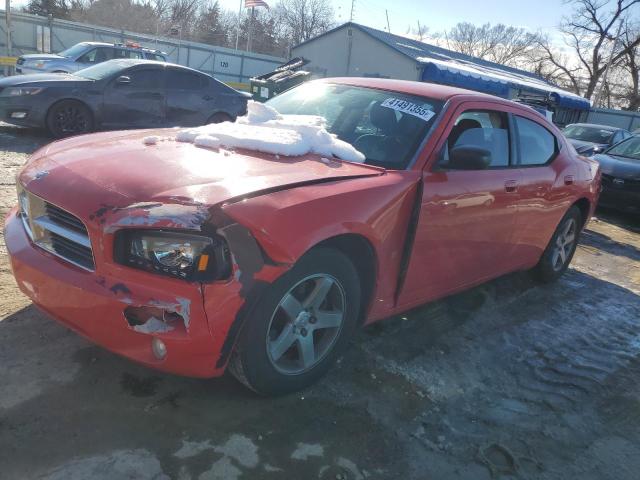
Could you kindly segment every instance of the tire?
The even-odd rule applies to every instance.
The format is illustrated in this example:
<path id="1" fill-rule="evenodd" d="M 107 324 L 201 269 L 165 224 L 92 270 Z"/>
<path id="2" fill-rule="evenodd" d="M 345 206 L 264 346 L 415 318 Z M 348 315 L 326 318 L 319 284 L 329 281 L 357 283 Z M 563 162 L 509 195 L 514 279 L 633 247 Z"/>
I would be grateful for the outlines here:
<path id="1" fill-rule="evenodd" d="M 226 121 L 232 122 L 233 120 L 231 116 L 223 112 L 219 112 L 214 114 L 207 120 L 207 124 L 227 122 Z"/>
<path id="2" fill-rule="evenodd" d="M 538 263 L 532 272 L 537 279 L 545 283 L 549 283 L 557 280 L 567 269 L 573 257 L 578 243 L 582 222 L 582 216 L 580 211 L 576 206 L 572 206 L 563 217 L 550 240 Z"/>
<path id="3" fill-rule="evenodd" d="M 346 346 L 358 325 L 361 297 L 361 288 L 358 272 L 350 260 L 339 251 L 328 248 L 317 248 L 302 257 L 294 267 L 270 286 L 253 310 L 246 322 L 231 359 L 229 370 L 238 380 L 254 391 L 262 395 L 281 395 L 304 389 L 315 382 L 326 373 Z"/>
<path id="4" fill-rule="evenodd" d="M 54 138 L 60 138 L 92 132 L 94 125 L 92 112 L 87 106 L 80 102 L 75 100 L 63 100 L 50 107 L 46 119 L 46 127 Z"/>

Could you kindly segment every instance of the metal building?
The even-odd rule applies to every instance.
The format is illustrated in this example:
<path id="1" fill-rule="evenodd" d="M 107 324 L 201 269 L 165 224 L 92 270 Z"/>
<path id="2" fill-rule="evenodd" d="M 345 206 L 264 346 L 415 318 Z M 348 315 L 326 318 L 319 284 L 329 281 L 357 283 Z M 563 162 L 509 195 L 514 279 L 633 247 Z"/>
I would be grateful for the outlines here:
<path id="1" fill-rule="evenodd" d="M 539 102 L 554 111 L 554 122 L 562 125 L 577 121 L 582 113 L 589 110 L 590 102 L 584 98 L 563 90 L 530 72 L 498 64 L 355 23 L 349 22 L 292 48 L 291 56 L 311 60 L 306 68 L 319 77 L 348 76 L 382 77 L 444 84 L 483 92 L 511 99 L 520 99 L 530 103 Z"/>

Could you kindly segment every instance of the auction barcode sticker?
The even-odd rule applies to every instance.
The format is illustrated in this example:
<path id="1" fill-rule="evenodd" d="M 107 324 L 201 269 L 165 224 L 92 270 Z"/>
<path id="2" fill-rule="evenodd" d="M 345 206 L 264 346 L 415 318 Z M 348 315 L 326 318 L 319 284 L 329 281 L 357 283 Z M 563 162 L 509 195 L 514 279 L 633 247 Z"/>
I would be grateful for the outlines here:
<path id="1" fill-rule="evenodd" d="M 430 120 L 435 114 L 433 111 L 420 105 L 401 99 L 390 97 L 382 102 L 381 106 L 385 107 L 421 118 L 426 122 Z"/>

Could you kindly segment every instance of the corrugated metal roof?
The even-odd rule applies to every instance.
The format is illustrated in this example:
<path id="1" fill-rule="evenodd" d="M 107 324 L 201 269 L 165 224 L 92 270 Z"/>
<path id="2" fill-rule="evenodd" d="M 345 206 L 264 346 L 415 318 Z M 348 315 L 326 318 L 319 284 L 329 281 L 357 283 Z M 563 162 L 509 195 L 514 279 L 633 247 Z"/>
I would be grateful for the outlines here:
<path id="1" fill-rule="evenodd" d="M 451 60 L 457 60 L 471 62 L 477 65 L 495 68 L 508 72 L 521 75 L 543 81 L 545 81 L 536 74 L 464 54 L 416 40 L 394 34 L 355 23 L 350 24 L 362 30 L 393 48 L 421 63 L 424 63 L 424 58 L 431 58 L 444 61 Z"/>

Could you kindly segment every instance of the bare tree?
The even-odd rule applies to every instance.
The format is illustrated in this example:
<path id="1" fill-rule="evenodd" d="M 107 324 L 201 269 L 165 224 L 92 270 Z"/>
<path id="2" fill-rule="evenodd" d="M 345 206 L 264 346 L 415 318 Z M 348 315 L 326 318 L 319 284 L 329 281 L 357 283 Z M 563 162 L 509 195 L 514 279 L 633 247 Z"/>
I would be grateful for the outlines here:
<path id="1" fill-rule="evenodd" d="M 290 42 L 291 46 L 301 43 L 329 30 L 334 25 L 334 12 L 330 0 L 281 0 L 274 9 L 274 13 L 281 25 L 284 34 Z"/>
<path id="2" fill-rule="evenodd" d="M 619 22 L 627 19 L 632 13 L 637 11 L 640 0 L 566 0 L 574 5 L 575 9 L 571 17 L 564 17 L 559 30 L 565 35 L 567 45 L 577 60 L 573 62 L 565 56 L 563 57 L 546 42 L 541 42 L 539 46 L 546 54 L 546 61 L 561 71 L 573 88 L 575 92 L 587 98 L 592 97 L 598 84 L 606 70 L 608 61 L 614 42 Z M 611 55 L 611 64 L 617 66 L 628 55 L 629 51 L 640 45 L 640 35 L 636 35 Z"/>
<path id="3" fill-rule="evenodd" d="M 487 23 L 479 27 L 467 22 L 461 22 L 448 31 L 443 33 L 446 39 L 447 47 L 451 49 L 471 56 L 488 60 L 505 65 L 519 66 L 526 57 L 529 51 L 539 44 L 541 36 L 537 33 L 530 32 L 523 28 L 508 26 L 501 24 L 492 25 Z"/>
<path id="4" fill-rule="evenodd" d="M 627 102 L 625 108 L 632 111 L 636 111 L 640 110 L 640 45 L 631 46 L 634 40 L 639 34 L 640 26 L 636 25 L 627 27 L 621 39 L 623 46 L 627 51 L 626 55 L 622 60 L 622 67 L 628 74 L 630 81 L 628 86 L 623 96 Z"/>

